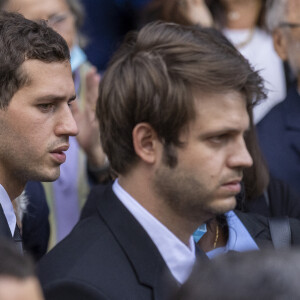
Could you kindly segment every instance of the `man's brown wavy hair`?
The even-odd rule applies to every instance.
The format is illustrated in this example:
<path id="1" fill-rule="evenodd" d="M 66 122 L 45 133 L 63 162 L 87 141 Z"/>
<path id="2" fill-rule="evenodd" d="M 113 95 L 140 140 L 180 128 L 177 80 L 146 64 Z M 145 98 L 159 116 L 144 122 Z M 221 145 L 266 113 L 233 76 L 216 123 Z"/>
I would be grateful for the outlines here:
<path id="1" fill-rule="evenodd" d="M 232 91 L 237 91 L 242 93 L 247 101 L 250 117 L 252 116 L 251 109 L 252 105 L 264 97 L 262 78 L 250 66 L 248 62 L 221 33 L 214 29 L 208 29 L 184 26 L 170 23 L 155 22 L 145 26 L 138 32 L 129 35 L 122 46 L 114 55 L 100 83 L 99 97 L 97 107 L 97 114 L 100 124 L 101 140 L 103 148 L 108 157 L 112 167 L 117 173 L 123 174 L 129 171 L 138 159 L 133 147 L 132 132 L 137 123 L 148 122 L 156 132 L 164 146 L 167 154 L 167 164 L 171 167 L 176 165 L 176 147 L 180 147 L 179 134 L 195 117 L 194 96 L 203 93 L 220 93 Z"/>

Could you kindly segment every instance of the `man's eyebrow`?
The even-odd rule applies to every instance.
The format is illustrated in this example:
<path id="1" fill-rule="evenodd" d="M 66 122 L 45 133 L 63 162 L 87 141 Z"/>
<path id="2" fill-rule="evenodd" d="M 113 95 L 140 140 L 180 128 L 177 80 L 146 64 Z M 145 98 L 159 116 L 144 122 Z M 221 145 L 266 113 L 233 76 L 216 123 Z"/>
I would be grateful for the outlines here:
<path id="1" fill-rule="evenodd" d="M 48 95 L 42 96 L 38 98 L 37 99 L 38 102 L 49 101 L 49 100 L 52 101 L 65 101 L 67 97 L 58 95 L 50 94 Z M 72 95 L 68 100 L 69 101 L 67 102 L 72 101 L 76 99 L 76 95 Z"/>
<path id="2" fill-rule="evenodd" d="M 250 126 L 245 129 L 246 130 L 241 130 L 234 127 L 228 127 L 217 130 L 212 130 L 204 133 L 202 136 L 202 137 L 206 138 L 204 137 L 216 136 L 224 134 L 231 134 L 243 132 L 246 133 L 250 131 Z"/>

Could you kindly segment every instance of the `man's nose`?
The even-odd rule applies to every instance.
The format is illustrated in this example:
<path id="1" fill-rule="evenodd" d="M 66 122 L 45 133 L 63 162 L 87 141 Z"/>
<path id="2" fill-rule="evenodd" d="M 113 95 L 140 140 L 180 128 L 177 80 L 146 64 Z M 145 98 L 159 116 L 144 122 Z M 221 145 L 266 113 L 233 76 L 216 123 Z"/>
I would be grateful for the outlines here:
<path id="1" fill-rule="evenodd" d="M 55 129 L 55 134 L 58 136 L 64 135 L 69 136 L 76 136 L 79 132 L 79 130 L 72 113 L 69 106 L 66 106 L 63 110 L 59 117 L 59 119 Z"/>
<path id="2" fill-rule="evenodd" d="M 228 160 L 228 163 L 231 168 L 237 168 L 235 167 L 244 168 L 248 168 L 252 166 L 253 164 L 253 160 L 246 146 L 244 139 L 243 139 L 237 143 L 233 148 L 232 151 L 233 151 Z"/>

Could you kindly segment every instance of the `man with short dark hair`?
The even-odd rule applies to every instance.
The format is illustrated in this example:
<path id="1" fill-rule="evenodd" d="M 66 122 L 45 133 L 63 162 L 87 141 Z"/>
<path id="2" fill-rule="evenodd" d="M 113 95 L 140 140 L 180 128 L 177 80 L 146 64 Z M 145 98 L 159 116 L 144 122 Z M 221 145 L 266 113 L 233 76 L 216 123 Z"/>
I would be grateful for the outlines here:
<path id="1" fill-rule="evenodd" d="M 17 12 L 21 14 L 26 18 L 34 21 L 41 20 L 46 20 L 48 25 L 62 36 L 66 41 L 69 47 L 71 58 L 71 67 L 77 96 L 77 100 L 72 109 L 80 134 L 69 139 L 70 147 L 68 151 L 68 160 L 61 167 L 61 176 L 53 182 L 43 183 L 50 212 L 50 233 L 49 248 L 51 248 L 68 234 L 78 221 L 81 208 L 85 202 L 90 189 L 91 179 L 96 180 L 101 179 L 107 168 L 107 164 L 101 148 L 99 134 L 99 127 L 95 115 L 95 109 L 100 77 L 87 60 L 85 53 L 81 49 L 84 39 L 80 33 L 80 27 L 83 21 L 83 10 L 80 4 L 80 0 L 7 0 L 6 5 L 2 8 L 8 11 Z M 34 185 L 29 185 L 26 190 L 27 194 L 33 195 L 29 200 L 29 206 L 38 200 L 35 196 L 37 190 Z M 39 213 L 33 210 L 32 215 Z M 87 178 L 89 174 L 93 178 Z"/>
<path id="2" fill-rule="evenodd" d="M 13 201 L 23 190 L 28 180 L 51 181 L 57 179 L 60 174 L 60 165 L 65 162 L 66 156 L 64 152 L 68 150 L 69 144 L 69 137 L 77 134 L 78 130 L 70 108 L 71 103 L 76 98 L 70 64 L 70 56 L 67 44 L 60 35 L 55 32 L 44 23 L 37 23 L 26 19 L 19 14 L 0 12 L 0 19 L 0 120 L 0 203 L 1 235 L 11 238 L 18 229 L 16 216 L 14 212 Z"/>
<path id="3" fill-rule="evenodd" d="M 97 210 L 79 223 L 67 238 L 42 259 L 39 274 L 47 299 L 166 299 L 175 288 L 186 280 L 192 269 L 196 255 L 192 234 L 198 227 L 216 214 L 221 214 L 234 208 L 236 204 L 235 195 L 240 192 L 243 169 L 252 166 L 252 160 L 246 148 L 244 137 L 250 125 L 252 100 L 259 100 L 263 95 L 261 78 L 251 68 L 248 63 L 226 39 L 215 30 L 185 27 L 173 24 L 155 23 L 146 26 L 135 35 L 131 34 L 112 60 L 101 82 L 97 109 L 103 148 L 118 178 L 111 186 L 95 188 L 90 195 L 90 199 L 97 201 Z"/>

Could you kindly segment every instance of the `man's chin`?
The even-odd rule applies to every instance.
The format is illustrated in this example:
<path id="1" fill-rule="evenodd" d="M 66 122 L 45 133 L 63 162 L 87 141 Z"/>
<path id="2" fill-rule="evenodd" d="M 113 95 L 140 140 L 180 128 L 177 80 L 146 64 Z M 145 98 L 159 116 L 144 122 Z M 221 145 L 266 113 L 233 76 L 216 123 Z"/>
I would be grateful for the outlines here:
<path id="1" fill-rule="evenodd" d="M 37 175 L 35 179 L 36 181 L 47 182 L 52 182 L 58 179 L 60 175 L 60 171 L 59 166 L 57 169 L 49 171 L 49 170 L 44 172 Z"/>
<path id="2" fill-rule="evenodd" d="M 235 196 L 234 196 L 227 198 L 223 199 L 215 200 L 215 203 L 212 203 L 210 211 L 215 215 L 218 215 L 223 214 L 231 210 L 235 209 L 237 203 L 236 200 Z"/>

